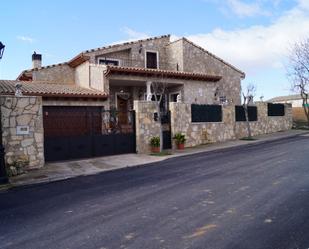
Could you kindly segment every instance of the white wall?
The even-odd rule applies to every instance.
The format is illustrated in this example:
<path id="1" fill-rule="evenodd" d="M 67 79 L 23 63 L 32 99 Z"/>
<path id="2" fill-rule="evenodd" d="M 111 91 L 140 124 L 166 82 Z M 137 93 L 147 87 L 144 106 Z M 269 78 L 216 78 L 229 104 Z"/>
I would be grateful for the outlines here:
<path id="1" fill-rule="evenodd" d="M 89 79 L 89 62 L 84 62 L 84 63 L 76 67 L 75 72 L 75 81 L 76 85 L 81 86 L 79 87 L 89 88 L 90 84 Z"/>

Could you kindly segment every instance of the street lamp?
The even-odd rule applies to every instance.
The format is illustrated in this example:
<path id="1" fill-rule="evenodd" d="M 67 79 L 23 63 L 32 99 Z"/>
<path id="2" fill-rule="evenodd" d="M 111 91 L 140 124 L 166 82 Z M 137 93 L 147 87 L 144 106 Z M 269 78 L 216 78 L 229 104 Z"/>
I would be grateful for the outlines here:
<path id="1" fill-rule="evenodd" d="M 4 157 L 5 155 L 2 138 L 2 120 L 1 105 L 0 107 L 0 184 L 3 184 L 8 183 L 8 179 L 6 170 L 5 161 Z M 2 59 L 3 54 L 5 46 L 0 40 L 0 59 Z"/>
<path id="2" fill-rule="evenodd" d="M 0 58 L 1 60 L 4 52 L 4 50 L 5 46 L 0 40 Z"/>

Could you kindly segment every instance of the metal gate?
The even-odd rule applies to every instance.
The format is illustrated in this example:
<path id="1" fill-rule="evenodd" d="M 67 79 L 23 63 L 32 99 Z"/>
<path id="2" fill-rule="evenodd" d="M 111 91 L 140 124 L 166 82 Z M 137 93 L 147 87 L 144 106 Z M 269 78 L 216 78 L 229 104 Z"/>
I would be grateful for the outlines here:
<path id="1" fill-rule="evenodd" d="M 102 107 L 91 107 L 45 106 L 43 107 L 44 139 L 45 161 L 58 161 L 94 157 L 136 152 L 135 131 L 135 112 L 102 111 Z"/>
<path id="2" fill-rule="evenodd" d="M 162 115 L 162 120 L 161 120 L 163 131 L 163 149 L 171 149 L 172 147 L 171 127 L 170 116 L 170 111 L 167 111 L 166 114 Z"/>

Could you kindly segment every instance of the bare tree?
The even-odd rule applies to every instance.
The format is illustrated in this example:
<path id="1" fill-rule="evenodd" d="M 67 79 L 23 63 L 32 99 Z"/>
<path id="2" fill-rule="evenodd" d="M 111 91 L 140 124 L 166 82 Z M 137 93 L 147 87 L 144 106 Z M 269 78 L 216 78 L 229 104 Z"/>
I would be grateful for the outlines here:
<path id="1" fill-rule="evenodd" d="M 248 134 L 248 138 L 251 139 L 252 137 L 251 129 L 249 120 L 248 107 L 250 103 L 253 103 L 253 99 L 256 91 L 256 88 L 254 84 L 248 84 L 245 90 L 243 92 L 242 90 L 243 100 L 243 106 L 245 114 L 245 118 L 247 129 Z"/>
<path id="2" fill-rule="evenodd" d="M 309 38 L 305 40 L 294 44 L 291 50 L 289 58 L 288 72 L 288 76 L 289 76 L 292 82 L 292 90 L 300 94 L 302 101 L 304 112 L 306 116 L 308 125 L 309 125 L 309 108 L 308 104 L 309 90 Z"/>
<path id="3" fill-rule="evenodd" d="M 163 149 L 163 132 L 162 119 L 164 114 L 160 109 L 160 105 L 163 100 L 167 88 L 167 84 L 162 82 L 152 82 L 151 86 L 153 95 L 155 100 L 158 120 L 160 127 L 160 135 L 159 133 L 160 141 L 160 153 Z"/>

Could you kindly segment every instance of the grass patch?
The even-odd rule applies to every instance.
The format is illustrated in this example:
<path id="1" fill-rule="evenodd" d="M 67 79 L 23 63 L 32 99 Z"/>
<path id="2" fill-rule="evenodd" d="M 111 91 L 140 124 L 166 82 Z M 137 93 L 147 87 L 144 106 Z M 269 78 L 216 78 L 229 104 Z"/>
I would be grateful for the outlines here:
<path id="1" fill-rule="evenodd" d="M 149 155 L 156 156 L 164 156 L 171 155 L 173 154 L 167 151 L 161 151 L 163 152 L 156 153 L 152 153 Z"/>
<path id="2" fill-rule="evenodd" d="M 293 124 L 292 129 L 301 130 L 309 130 L 309 127 L 307 122 L 301 121 L 294 121 Z"/>
<path id="3" fill-rule="evenodd" d="M 250 137 L 242 137 L 244 138 L 240 138 L 239 140 L 252 141 L 258 140 L 256 138 Z"/>
<path id="4" fill-rule="evenodd" d="M 10 183 L 8 183 L 6 184 L 0 185 L 0 192 L 3 191 L 5 191 L 13 187 L 12 186 Z"/>

